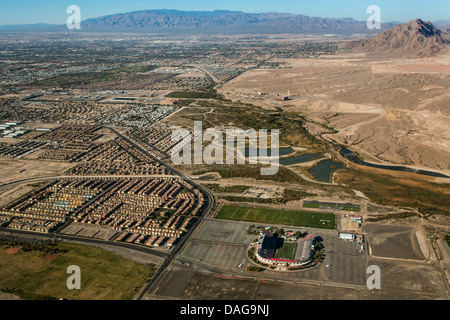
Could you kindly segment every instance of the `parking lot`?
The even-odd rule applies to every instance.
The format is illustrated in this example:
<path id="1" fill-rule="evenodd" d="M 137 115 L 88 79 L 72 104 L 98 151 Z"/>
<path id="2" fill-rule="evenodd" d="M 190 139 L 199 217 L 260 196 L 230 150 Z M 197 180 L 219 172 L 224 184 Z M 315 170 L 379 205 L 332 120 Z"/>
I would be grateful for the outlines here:
<path id="1" fill-rule="evenodd" d="M 373 257 L 369 256 L 367 249 L 353 241 L 341 240 L 337 231 L 286 227 L 285 230 L 307 232 L 321 238 L 325 247 L 325 260 L 315 268 L 292 272 L 284 272 L 267 269 L 262 272 L 249 272 L 246 267 L 254 264 L 246 256 L 247 248 L 257 235 L 247 235 L 247 228 L 252 224 L 248 223 L 206 219 L 171 267 L 166 269 L 157 281 L 145 295 L 143 299 L 188 299 L 237 300 L 296 300 L 343 299 L 347 300 L 410 299 L 426 300 L 442 299 L 448 292 L 438 267 L 431 263 L 406 261 Z M 366 285 L 368 277 L 367 268 L 373 265 L 379 266 L 381 271 L 381 290 L 369 290 Z M 403 233 L 408 230 L 391 228 L 388 230 Z M 378 227 L 372 230 L 379 231 Z"/>
<path id="2" fill-rule="evenodd" d="M 266 270 L 262 273 L 247 272 L 247 266 L 255 265 L 247 257 L 247 249 L 253 240 L 257 239 L 257 235 L 247 235 L 247 229 L 251 224 L 247 223 L 212 220 L 206 220 L 192 241 L 186 246 L 178 260 L 192 267 L 213 272 L 223 272 L 254 277 L 266 277 L 278 280 L 290 280 L 299 281 L 306 280 L 332 282 L 361 286 L 365 285 L 366 279 L 366 254 L 360 252 L 361 246 L 355 243 L 338 239 L 338 233 L 334 231 L 313 229 L 284 227 L 286 231 L 306 231 L 322 239 L 325 246 L 325 261 L 315 268 L 294 272 L 285 272 Z M 244 266 L 239 267 L 240 263 Z"/>
<path id="3" fill-rule="evenodd" d="M 117 232 L 109 228 L 95 225 L 90 225 L 79 223 L 72 223 L 61 231 L 62 234 L 72 235 L 74 236 L 85 237 L 104 240 L 110 240 Z"/>

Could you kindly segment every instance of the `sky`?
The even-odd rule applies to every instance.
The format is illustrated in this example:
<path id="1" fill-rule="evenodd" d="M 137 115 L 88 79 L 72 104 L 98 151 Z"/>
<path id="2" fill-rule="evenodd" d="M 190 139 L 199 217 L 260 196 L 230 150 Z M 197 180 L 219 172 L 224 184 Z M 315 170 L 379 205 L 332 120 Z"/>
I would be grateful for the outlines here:
<path id="1" fill-rule="evenodd" d="M 67 19 L 71 15 L 66 13 L 67 9 L 70 5 L 76 5 L 80 7 L 82 20 L 111 14 L 154 9 L 173 9 L 187 11 L 193 10 L 198 11 L 226 10 L 241 11 L 252 13 L 269 12 L 282 12 L 329 18 L 335 18 L 350 17 L 364 22 L 371 16 L 366 11 L 370 5 L 378 5 L 381 10 L 381 16 L 382 22 L 405 22 L 418 18 L 428 21 L 434 21 L 442 19 L 450 19 L 450 0 L 444 0 L 359 0 L 216 0 L 0 0 L 0 25 L 45 23 L 56 24 L 65 24 Z"/>

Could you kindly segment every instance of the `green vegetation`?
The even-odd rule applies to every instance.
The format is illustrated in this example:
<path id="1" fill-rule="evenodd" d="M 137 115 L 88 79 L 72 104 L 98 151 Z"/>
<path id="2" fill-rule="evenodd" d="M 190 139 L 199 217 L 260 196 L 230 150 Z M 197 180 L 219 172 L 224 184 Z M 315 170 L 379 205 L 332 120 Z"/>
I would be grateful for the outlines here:
<path id="1" fill-rule="evenodd" d="M 230 206 L 224 205 L 216 217 L 218 219 L 262 223 L 284 225 L 309 227 L 327 229 L 335 229 L 335 215 L 327 213 L 317 213 L 293 211 L 288 211 L 273 209 L 236 206 Z"/>
<path id="2" fill-rule="evenodd" d="M 255 255 L 256 251 L 257 250 L 253 247 L 248 250 L 247 253 L 248 258 L 256 264 L 257 264 L 263 267 L 266 267 L 266 265 L 262 263 L 258 260 L 257 259 Z"/>
<path id="3" fill-rule="evenodd" d="M 320 208 L 321 205 L 317 203 L 318 204 L 312 203 L 304 203 L 303 206 L 305 208 L 318 208 L 316 209 Z"/>
<path id="4" fill-rule="evenodd" d="M 266 269 L 262 267 L 250 266 L 248 268 L 247 266 L 247 271 L 252 272 L 261 272 L 265 270 L 266 270 Z"/>
<path id="5" fill-rule="evenodd" d="M 193 107 L 179 113 L 170 120 L 178 125 L 183 124 L 191 130 L 194 121 L 203 121 L 203 128 L 218 128 L 226 124 L 232 125 L 243 130 L 252 129 L 256 130 L 263 129 L 280 129 L 280 145 L 299 147 L 306 146 L 315 152 L 325 152 L 326 150 L 323 142 L 310 133 L 304 126 L 305 122 L 303 118 L 298 115 L 286 112 L 280 108 L 275 111 L 264 110 L 263 108 L 249 104 L 241 103 L 228 102 L 224 100 L 215 99 L 213 100 L 201 100 L 197 101 L 198 107 Z M 186 95 L 177 94 L 175 95 L 186 97 Z"/>
<path id="6" fill-rule="evenodd" d="M 191 99 L 215 99 L 220 97 L 217 93 L 210 91 L 200 91 L 196 92 L 192 91 L 175 91 L 166 95 L 166 97 L 174 98 Z"/>
<path id="7" fill-rule="evenodd" d="M 298 244 L 295 242 L 284 242 L 282 246 L 283 247 L 278 248 L 275 252 L 274 258 L 279 259 L 285 259 L 294 260 Z"/>
<path id="8" fill-rule="evenodd" d="M 323 261 L 324 257 L 324 246 L 322 242 L 315 242 L 314 247 L 314 252 L 313 263 L 317 264 Z"/>
<path id="9" fill-rule="evenodd" d="M 179 107 L 184 107 L 188 106 L 194 102 L 196 101 L 192 99 L 180 99 L 182 100 L 175 101 L 174 104 L 175 105 Z"/>
<path id="10" fill-rule="evenodd" d="M 121 73 L 143 73 L 154 70 L 158 68 L 157 66 L 147 65 L 134 65 L 132 66 L 122 67 L 115 69 L 113 69 L 105 72 L 112 74 Z"/>
<path id="11" fill-rule="evenodd" d="M 230 186 L 222 186 L 218 184 L 205 184 L 205 187 L 212 191 L 216 192 L 231 193 L 241 193 L 251 188 L 251 186 L 244 186 L 240 185 Z"/>
<path id="12" fill-rule="evenodd" d="M 257 180 L 268 180 L 280 182 L 304 183 L 304 180 L 299 176 L 288 169 L 284 167 L 279 167 L 278 173 L 274 175 L 269 175 L 267 176 L 261 175 L 261 167 L 254 165 L 212 165 L 205 169 L 196 171 L 191 174 L 196 175 L 201 175 L 210 172 L 215 172 L 219 173 L 222 178 L 235 178 L 239 177 L 244 178 L 253 178 Z"/>
<path id="13" fill-rule="evenodd" d="M 405 212 L 401 213 L 391 214 L 372 216 L 370 216 L 364 220 L 367 222 L 375 222 L 393 219 L 402 219 L 411 217 L 418 216 L 418 214 L 414 212 Z"/>
<path id="14" fill-rule="evenodd" d="M 23 299 L 58 299 L 62 298 L 73 300 L 131 300 L 155 271 L 155 266 L 136 263 L 119 256 L 110 253 L 97 248 L 65 243 L 47 243 L 40 245 L 15 244 L 4 242 L 0 245 L 0 291 L 17 295 Z M 68 277 L 67 268 L 72 265 L 78 265 L 81 270 L 81 290 L 68 290 L 66 284 Z M 17 253 L 7 252 L 12 247 L 22 247 Z"/>
<path id="15" fill-rule="evenodd" d="M 445 236 L 447 237 L 445 238 L 448 246 L 450 247 L 450 235 L 447 235 L 449 236 Z"/>
<path id="16" fill-rule="evenodd" d="M 297 239 L 304 238 L 309 234 L 306 232 L 297 231 L 295 234 L 295 235 Z"/>
<path id="17" fill-rule="evenodd" d="M 1 239 L 0 240 L 0 246 L 11 246 L 20 247 L 22 252 L 27 252 L 36 251 L 44 253 L 48 255 L 66 253 L 68 250 L 61 249 L 57 242 L 52 240 L 40 243 L 18 242 L 13 242 Z"/>
<path id="18" fill-rule="evenodd" d="M 292 201 L 302 199 L 309 196 L 313 196 L 313 194 L 304 191 L 285 189 L 283 193 L 282 197 L 274 198 L 259 198 L 239 196 L 219 196 L 220 199 L 226 200 L 230 202 L 243 202 L 258 203 L 283 204 Z M 229 187 L 232 188 L 234 187 Z M 251 187 L 246 187 L 249 188 Z"/>
<path id="19" fill-rule="evenodd" d="M 335 206 L 345 211 L 356 212 L 360 212 L 360 207 L 354 206 Z M 317 203 L 304 203 L 303 206 L 305 208 L 311 208 L 320 209 L 320 207 L 325 205 L 327 204 Z"/>
<path id="20" fill-rule="evenodd" d="M 446 215 L 450 215 L 450 184 L 437 184 L 423 180 L 399 177 L 367 170 L 351 169 L 347 169 L 338 175 L 338 183 L 343 183 L 349 186 L 353 189 L 359 190 L 369 197 L 371 201 L 377 204 L 411 208 L 416 210 L 425 215 L 441 214 Z"/>
<path id="21" fill-rule="evenodd" d="M 59 86 L 64 87 L 102 82 L 118 81 L 122 79 L 136 80 L 145 78 L 147 76 L 138 73 L 144 73 L 155 69 L 158 67 L 147 65 L 135 65 L 131 66 L 126 66 L 106 71 L 92 72 L 81 72 L 74 75 L 59 75 L 55 77 L 36 81 L 30 84 L 35 87 Z"/>
<path id="22" fill-rule="evenodd" d="M 260 234 L 262 232 L 266 231 L 265 227 L 261 226 L 258 226 L 252 225 L 248 227 L 247 232 L 248 235 L 253 235 Z M 272 233 L 276 231 L 276 229 L 272 228 L 271 227 L 268 231 L 272 232 Z"/>

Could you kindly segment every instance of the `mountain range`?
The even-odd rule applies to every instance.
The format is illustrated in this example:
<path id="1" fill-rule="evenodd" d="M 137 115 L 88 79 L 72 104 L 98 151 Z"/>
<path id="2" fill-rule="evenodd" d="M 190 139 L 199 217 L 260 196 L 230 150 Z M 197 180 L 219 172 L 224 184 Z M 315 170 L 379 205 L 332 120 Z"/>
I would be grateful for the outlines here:
<path id="1" fill-rule="evenodd" d="M 322 33 L 335 33 L 339 34 L 352 33 L 363 33 L 372 34 L 379 33 L 380 30 L 368 30 L 366 21 L 360 21 L 350 18 L 321 18 L 295 14 L 270 12 L 266 13 L 248 13 L 237 11 L 228 11 L 224 10 L 210 11 L 148 10 L 117 14 L 88 19 L 81 22 L 82 32 L 123 32 L 146 33 L 169 33 L 173 32 L 194 33 Z M 66 25 L 40 26 L 0 26 L 0 30 L 49 31 L 67 31 Z M 386 23 L 381 25 L 383 31 L 395 25 L 395 23 Z"/>

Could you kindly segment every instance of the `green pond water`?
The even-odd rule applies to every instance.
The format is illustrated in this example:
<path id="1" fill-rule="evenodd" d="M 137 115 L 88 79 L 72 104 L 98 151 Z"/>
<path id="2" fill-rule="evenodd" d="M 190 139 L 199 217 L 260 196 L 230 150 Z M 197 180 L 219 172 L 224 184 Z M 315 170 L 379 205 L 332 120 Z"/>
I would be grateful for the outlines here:
<path id="1" fill-rule="evenodd" d="M 333 173 L 339 169 L 341 169 L 344 167 L 344 163 L 336 162 L 332 160 L 325 160 L 320 162 L 315 166 L 309 170 L 309 173 L 314 176 L 314 179 L 321 182 L 325 182 L 327 183 L 331 182 L 331 178 Z"/>
<path id="2" fill-rule="evenodd" d="M 321 157 L 321 154 L 319 153 L 315 153 L 317 154 L 306 154 L 298 156 L 281 159 L 280 160 L 280 164 L 285 165 L 290 165 L 299 163 L 308 162 Z"/>

